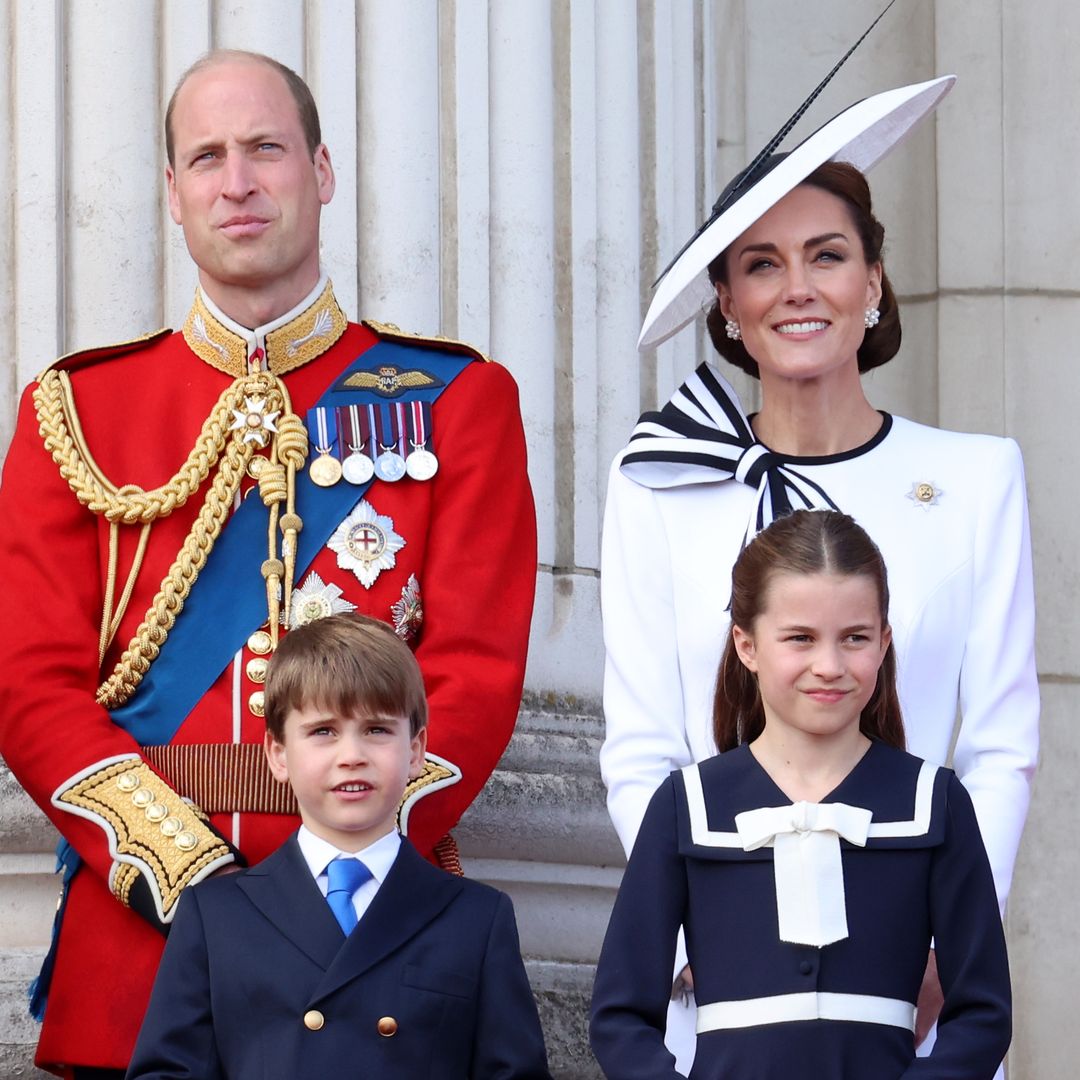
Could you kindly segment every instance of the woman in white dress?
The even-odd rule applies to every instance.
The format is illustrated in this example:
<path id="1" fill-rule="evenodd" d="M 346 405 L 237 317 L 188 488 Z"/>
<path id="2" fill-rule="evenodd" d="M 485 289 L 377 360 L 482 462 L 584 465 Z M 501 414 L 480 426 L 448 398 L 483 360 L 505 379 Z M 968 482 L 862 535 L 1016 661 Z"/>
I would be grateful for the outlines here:
<path id="1" fill-rule="evenodd" d="M 869 98 L 836 117 L 792 152 L 755 162 L 661 281 L 642 333 L 642 347 L 662 341 L 694 318 L 705 290 L 716 300 L 707 322 L 718 351 L 762 381 L 762 409 L 748 421 L 716 366 L 703 364 L 659 413 L 646 414 L 611 469 L 604 530 L 602 592 L 607 657 L 604 696 L 607 731 L 600 758 L 612 820 L 628 853 L 651 795 L 670 771 L 713 755 L 711 708 L 717 667 L 728 627 L 731 567 L 746 537 L 792 507 L 835 507 L 854 516 L 882 549 L 892 586 L 892 627 L 899 663 L 899 688 L 910 752 L 937 764 L 951 763 L 972 797 L 1003 910 L 1028 804 L 1037 751 L 1038 693 L 1034 658 L 1034 609 L 1025 485 L 1020 451 L 1011 439 L 944 431 L 876 411 L 865 397 L 859 374 L 893 358 L 900 344 L 900 314 L 882 262 L 883 229 L 874 216 L 862 172 L 839 161 L 871 166 L 938 102 L 954 80 L 946 78 Z M 683 1071 L 693 1058 L 692 1011 L 674 1003 L 667 1039 Z M 920 1031 L 936 1013 L 932 955 L 920 1015 Z"/>

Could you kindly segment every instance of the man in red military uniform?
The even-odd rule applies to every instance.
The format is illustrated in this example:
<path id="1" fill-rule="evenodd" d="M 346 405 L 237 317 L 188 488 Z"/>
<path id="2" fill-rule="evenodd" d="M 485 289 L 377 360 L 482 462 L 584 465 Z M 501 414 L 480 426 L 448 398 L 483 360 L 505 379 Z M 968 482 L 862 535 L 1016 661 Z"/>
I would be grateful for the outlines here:
<path id="1" fill-rule="evenodd" d="M 0 715 L 0 755 L 66 839 L 70 880 L 54 956 L 37 1062 L 60 1075 L 101 1078 L 125 1067 L 145 1008 L 168 923 L 181 889 L 213 873 L 265 857 L 296 827 L 292 802 L 262 764 L 262 680 L 279 634 L 330 612 L 356 610 L 386 620 L 416 650 L 430 699 L 430 742 L 426 774 L 407 791 L 399 819 L 418 849 L 434 860 L 453 861 L 448 832 L 484 784 L 509 739 L 519 703 L 536 570 L 535 523 L 515 384 L 505 369 L 454 343 L 416 339 L 387 327 L 347 322 L 318 263 L 319 216 L 334 192 L 334 175 L 308 89 L 295 74 L 262 56 L 212 53 L 182 79 L 166 114 L 169 205 L 199 269 L 199 288 L 183 329 L 65 358 L 50 367 L 25 394 L 0 493 L 0 515 L 6 524 L 0 563 L 11 618 L 0 622 L 0 648 L 8 674 Z"/>

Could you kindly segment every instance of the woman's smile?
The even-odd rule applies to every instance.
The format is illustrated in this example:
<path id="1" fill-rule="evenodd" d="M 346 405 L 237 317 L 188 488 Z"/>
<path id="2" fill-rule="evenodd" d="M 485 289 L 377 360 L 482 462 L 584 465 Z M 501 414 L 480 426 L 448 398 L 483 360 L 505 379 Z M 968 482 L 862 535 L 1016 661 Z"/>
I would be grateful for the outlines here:
<path id="1" fill-rule="evenodd" d="M 716 285 L 723 315 L 738 324 L 745 349 L 758 364 L 763 386 L 774 380 L 812 379 L 838 372 L 845 378 L 858 377 L 858 350 L 866 333 L 865 310 L 876 306 L 881 296 L 881 264 L 868 265 L 849 209 L 840 198 L 822 189 L 804 183 L 785 196 L 732 244 L 727 257 L 727 283 Z"/>

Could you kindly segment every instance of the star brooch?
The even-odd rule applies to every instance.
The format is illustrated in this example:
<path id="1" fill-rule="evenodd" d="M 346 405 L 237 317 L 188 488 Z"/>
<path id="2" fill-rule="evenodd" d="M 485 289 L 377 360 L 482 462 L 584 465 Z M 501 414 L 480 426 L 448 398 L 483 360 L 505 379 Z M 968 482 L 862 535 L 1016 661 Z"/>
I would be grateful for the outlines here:
<path id="1" fill-rule="evenodd" d="M 911 490 L 906 493 L 906 497 L 911 500 L 917 508 L 927 511 L 933 506 L 937 505 L 944 492 L 932 483 L 924 481 L 917 481 L 912 484 Z"/>

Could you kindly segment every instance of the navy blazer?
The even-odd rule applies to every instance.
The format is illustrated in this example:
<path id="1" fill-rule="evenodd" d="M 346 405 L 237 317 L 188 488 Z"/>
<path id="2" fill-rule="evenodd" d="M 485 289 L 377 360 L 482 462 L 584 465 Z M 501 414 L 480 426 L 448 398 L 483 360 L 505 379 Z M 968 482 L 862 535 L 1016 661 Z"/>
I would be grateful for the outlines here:
<path id="1" fill-rule="evenodd" d="M 521 957 L 512 906 L 507 896 L 485 885 L 452 876 L 428 864 L 404 838 L 398 856 L 357 928 L 345 939 L 301 854 L 294 834 L 276 853 L 247 871 L 210 880 L 187 890 L 181 899 L 127 1077 L 134 1080 L 319 1080 L 370 1077 L 382 1080 L 462 1080 L 549 1080 L 542 1031 Z"/>

